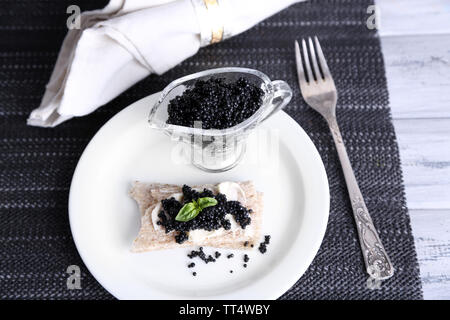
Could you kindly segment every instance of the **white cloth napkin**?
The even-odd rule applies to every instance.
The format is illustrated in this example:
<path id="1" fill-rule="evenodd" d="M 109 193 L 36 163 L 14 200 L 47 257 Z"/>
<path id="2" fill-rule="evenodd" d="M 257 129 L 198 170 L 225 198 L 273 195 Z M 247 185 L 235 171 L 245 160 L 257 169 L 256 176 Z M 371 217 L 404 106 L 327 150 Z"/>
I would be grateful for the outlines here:
<path id="1" fill-rule="evenodd" d="M 218 24 L 223 25 L 225 38 L 241 33 L 259 22 L 299 0 L 218 0 L 219 10 L 207 10 L 206 0 L 112 0 L 104 9 L 81 13 L 81 28 L 69 30 L 63 43 L 52 74 L 39 108 L 32 111 L 27 122 L 31 126 L 53 127 L 73 117 L 86 115 L 113 99 L 125 90 L 151 73 L 161 74 L 197 52 L 200 47 L 209 44 L 212 28 Z"/>

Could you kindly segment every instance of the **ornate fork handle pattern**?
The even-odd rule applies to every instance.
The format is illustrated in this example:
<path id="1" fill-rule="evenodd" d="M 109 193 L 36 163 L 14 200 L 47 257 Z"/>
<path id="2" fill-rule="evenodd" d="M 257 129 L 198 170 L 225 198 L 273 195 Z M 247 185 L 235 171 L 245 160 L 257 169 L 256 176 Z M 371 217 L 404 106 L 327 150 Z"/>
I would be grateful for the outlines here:
<path id="1" fill-rule="evenodd" d="M 373 278 L 381 280 L 390 278 L 394 272 L 392 264 L 380 240 L 363 198 L 355 177 L 336 119 L 334 115 L 330 116 L 326 118 L 334 139 L 345 178 L 350 197 L 358 234 L 367 272 Z"/>

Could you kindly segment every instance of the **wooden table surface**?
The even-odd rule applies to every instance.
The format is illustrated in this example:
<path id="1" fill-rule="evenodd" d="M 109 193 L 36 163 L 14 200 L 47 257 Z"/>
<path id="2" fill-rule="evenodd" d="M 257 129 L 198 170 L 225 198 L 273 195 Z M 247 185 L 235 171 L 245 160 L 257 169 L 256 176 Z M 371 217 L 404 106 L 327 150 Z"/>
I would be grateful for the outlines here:
<path id="1" fill-rule="evenodd" d="M 450 299 L 450 0 L 375 0 L 380 14 L 379 31 L 385 63 L 393 119 L 399 145 L 407 200 L 418 257 L 425 299 Z"/>

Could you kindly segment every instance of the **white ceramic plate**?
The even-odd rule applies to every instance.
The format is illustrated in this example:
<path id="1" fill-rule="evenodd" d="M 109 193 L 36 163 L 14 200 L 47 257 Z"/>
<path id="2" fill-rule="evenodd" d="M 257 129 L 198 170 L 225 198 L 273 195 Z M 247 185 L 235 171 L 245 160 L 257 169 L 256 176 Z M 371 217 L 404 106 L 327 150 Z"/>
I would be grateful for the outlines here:
<path id="1" fill-rule="evenodd" d="M 329 187 L 323 164 L 315 147 L 301 127 L 284 112 L 280 112 L 262 124 L 249 141 L 247 154 L 242 163 L 226 173 L 207 173 L 173 158 L 177 149 L 167 136 L 148 128 L 147 115 L 158 94 L 154 94 L 134 103 L 116 115 L 102 127 L 89 144 L 79 161 L 71 185 L 69 204 L 70 225 L 77 248 L 85 264 L 96 279 L 114 296 L 121 299 L 276 299 L 288 290 L 302 275 L 311 263 L 321 244 L 326 228 L 329 210 Z M 186 265 L 192 261 L 185 256 L 191 249 L 178 249 L 136 254 L 128 250 L 139 229 L 140 217 L 136 203 L 127 195 L 133 180 L 181 184 L 197 184 L 233 181 L 253 180 L 258 190 L 264 192 L 263 234 L 271 234 L 271 241 L 266 254 L 260 254 L 256 247 L 250 252 L 235 250 L 218 249 L 223 254 L 215 263 L 205 264 L 197 258 L 195 268 L 189 270 Z M 270 149 L 260 145 L 263 135 L 270 137 Z M 247 268 L 243 268 L 243 253 L 248 253 L 250 257 Z M 233 252 L 235 257 L 227 260 L 226 255 Z M 214 253 L 214 248 L 205 248 L 206 252 Z M 192 276 L 193 271 L 197 272 L 197 277 Z"/>

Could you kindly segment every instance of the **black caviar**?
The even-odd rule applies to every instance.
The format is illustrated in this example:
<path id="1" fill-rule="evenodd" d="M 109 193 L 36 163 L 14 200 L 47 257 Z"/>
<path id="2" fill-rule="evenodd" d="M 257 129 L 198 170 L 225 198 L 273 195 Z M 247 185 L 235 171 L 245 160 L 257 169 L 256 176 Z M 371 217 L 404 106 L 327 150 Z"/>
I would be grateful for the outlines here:
<path id="1" fill-rule="evenodd" d="M 244 262 L 246 262 L 246 263 L 250 260 L 248 255 L 246 253 L 244 256 L 244 260 L 243 258 Z"/>
<path id="2" fill-rule="evenodd" d="M 180 244 L 188 240 L 188 234 L 184 232 L 180 232 L 179 234 L 175 236 L 175 238 L 176 242 Z"/>
<path id="3" fill-rule="evenodd" d="M 234 254 L 230 254 L 226 257 L 229 259 L 234 257 Z"/>
<path id="4" fill-rule="evenodd" d="M 195 272 L 193 272 L 192 275 L 195 276 L 198 274 Z"/>
<path id="5" fill-rule="evenodd" d="M 168 118 L 167 123 L 181 126 L 194 127 L 194 121 L 201 121 L 202 129 L 223 129 L 232 127 L 242 122 L 253 115 L 261 106 L 264 93 L 264 91 L 247 80 L 241 77 L 236 82 L 227 82 L 222 78 L 212 78 L 205 81 L 201 80 L 196 81 L 194 85 L 186 90 L 182 95 L 176 97 L 169 102 L 168 109 Z"/>
<path id="6" fill-rule="evenodd" d="M 253 211 L 244 207 L 237 201 L 227 201 L 226 196 L 220 193 L 215 196 L 211 190 L 205 189 L 200 193 L 185 184 L 182 189 L 183 195 L 183 202 L 177 201 L 174 197 L 160 201 L 162 204 L 162 209 L 158 215 L 159 219 L 157 223 L 165 228 L 165 232 L 177 231 L 178 233 L 175 237 L 176 242 L 180 244 L 188 240 L 188 234 L 189 230 L 202 229 L 209 231 L 217 230 L 222 227 L 226 230 L 231 229 L 231 224 L 229 220 L 225 218 L 225 214 L 231 214 L 243 230 L 251 223 L 250 213 Z M 202 210 L 198 216 L 193 219 L 186 222 L 175 221 L 175 218 L 182 207 L 187 203 L 202 197 L 212 197 L 216 199 L 218 203 L 214 206 L 208 207 Z"/>
<path id="7" fill-rule="evenodd" d="M 200 247 L 198 251 L 192 250 L 187 256 L 191 259 L 198 257 L 207 264 L 207 263 L 211 262 L 215 262 L 216 260 L 210 255 L 207 256 L 204 252 L 203 249 L 203 247 Z"/>
<path id="8" fill-rule="evenodd" d="M 265 243 L 263 242 L 262 242 L 259 247 L 258 249 L 263 255 L 267 250 L 267 248 Z"/>
<path id="9" fill-rule="evenodd" d="M 221 253 L 217 251 L 215 253 L 215 257 L 216 259 L 220 257 L 221 255 Z"/>
<path id="10" fill-rule="evenodd" d="M 193 262 L 189 264 L 188 267 L 189 268 L 193 268 L 195 266 L 195 262 L 194 264 Z"/>
<path id="11" fill-rule="evenodd" d="M 270 242 L 271 237 L 270 235 L 266 235 L 264 238 L 264 241 L 260 243 L 258 250 L 263 254 L 267 251 L 267 246 Z"/>

